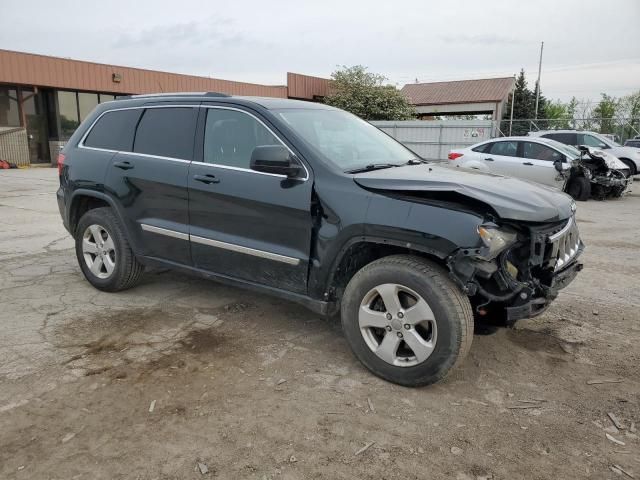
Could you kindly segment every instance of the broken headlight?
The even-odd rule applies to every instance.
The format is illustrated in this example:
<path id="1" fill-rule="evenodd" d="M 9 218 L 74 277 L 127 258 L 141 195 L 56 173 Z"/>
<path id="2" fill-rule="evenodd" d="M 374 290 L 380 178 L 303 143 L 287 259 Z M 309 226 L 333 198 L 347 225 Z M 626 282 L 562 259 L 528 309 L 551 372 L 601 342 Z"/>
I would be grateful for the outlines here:
<path id="1" fill-rule="evenodd" d="M 517 242 L 517 234 L 491 225 L 480 225 L 477 229 L 479 235 L 488 250 L 487 252 L 483 257 L 488 260 L 492 260 L 500 253 L 512 245 Z"/>

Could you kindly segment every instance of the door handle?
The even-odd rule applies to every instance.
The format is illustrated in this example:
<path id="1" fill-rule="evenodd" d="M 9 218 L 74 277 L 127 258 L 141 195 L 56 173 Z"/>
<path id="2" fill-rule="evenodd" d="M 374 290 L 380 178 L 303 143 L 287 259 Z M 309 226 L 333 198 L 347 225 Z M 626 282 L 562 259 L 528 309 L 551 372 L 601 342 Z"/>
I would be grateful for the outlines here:
<path id="1" fill-rule="evenodd" d="M 483 160 L 488 161 L 494 161 L 494 159 L 492 158 L 486 158 Z"/>
<path id="2" fill-rule="evenodd" d="M 133 169 L 135 167 L 130 162 L 126 161 L 121 161 L 123 162 L 115 162 L 114 161 L 113 166 L 120 169 L 125 170 Z"/>
<path id="3" fill-rule="evenodd" d="M 219 179 L 213 175 L 209 174 L 205 175 L 194 175 L 194 180 L 207 184 L 215 184 L 220 183 L 220 179 Z"/>
<path id="4" fill-rule="evenodd" d="M 529 162 L 524 162 L 523 165 L 531 166 L 535 165 L 533 163 Z"/>

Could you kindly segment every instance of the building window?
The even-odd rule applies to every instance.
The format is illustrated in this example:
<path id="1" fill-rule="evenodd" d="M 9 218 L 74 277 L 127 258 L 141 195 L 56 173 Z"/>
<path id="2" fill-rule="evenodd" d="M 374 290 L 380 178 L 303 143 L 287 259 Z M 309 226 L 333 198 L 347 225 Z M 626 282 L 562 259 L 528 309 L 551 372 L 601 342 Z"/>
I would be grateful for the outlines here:
<path id="1" fill-rule="evenodd" d="M 19 105 L 18 103 L 17 90 L 14 88 L 0 86 L 0 127 L 20 127 L 20 122 Z"/>
<path id="2" fill-rule="evenodd" d="M 110 94 L 102 94 L 102 92 L 99 96 L 99 103 L 103 103 L 108 101 L 112 101 L 115 100 L 115 96 Z"/>
<path id="3" fill-rule="evenodd" d="M 80 92 L 78 95 L 79 111 L 80 117 L 80 121 L 83 121 L 91 112 L 98 104 L 98 94 L 94 93 L 84 93 Z"/>
<path id="4" fill-rule="evenodd" d="M 66 91 L 57 91 L 58 100 L 58 104 L 60 120 L 60 134 L 61 140 L 68 140 L 79 125 L 78 106 L 76 92 Z"/>

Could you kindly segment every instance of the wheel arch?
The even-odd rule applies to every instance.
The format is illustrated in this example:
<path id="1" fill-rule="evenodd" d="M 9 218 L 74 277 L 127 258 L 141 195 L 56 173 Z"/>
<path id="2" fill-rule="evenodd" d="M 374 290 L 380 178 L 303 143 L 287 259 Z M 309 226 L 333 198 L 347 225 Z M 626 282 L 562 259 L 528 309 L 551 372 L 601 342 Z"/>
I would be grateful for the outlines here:
<path id="1" fill-rule="evenodd" d="M 631 170 L 630 175 L 634 175 L 638 174 L 638 166 L 636 162 L 629 158 L 625 157 L 619 157 L 619 160 L 629 166 Z"/>
<path id="2" fill-rule="evenodd" d="M 105 193 L 87 189 L 78 189 L 73 192 L 68 208 L 67 217 L 69 221 L 69 229 L 73 235 L 80 219 L 86 212 L 96 208 L 106 207 L 110 207 L 120 222 L 123 227 L 123 232 L 135 253 L 138 251 L 137 246 L 133 241 L 134 239 L 126 227 L 127 224 L 124 219 L 121 212 L 113 198 Z"/>
<path id="3" fill-rule="evenodd" d="M 351 239 L 344 244 L 333 262 L 327 280 L 325 291 L 325 299 L 339 302 L 346 286 L 355 273 L 371 262 L 390 255 L 407 254 L 430 259 L 446 268 L 446 258 L 449 254 L 424 245 L 416 245 L 405 241 L 380 237 L 363 236 Z"/>

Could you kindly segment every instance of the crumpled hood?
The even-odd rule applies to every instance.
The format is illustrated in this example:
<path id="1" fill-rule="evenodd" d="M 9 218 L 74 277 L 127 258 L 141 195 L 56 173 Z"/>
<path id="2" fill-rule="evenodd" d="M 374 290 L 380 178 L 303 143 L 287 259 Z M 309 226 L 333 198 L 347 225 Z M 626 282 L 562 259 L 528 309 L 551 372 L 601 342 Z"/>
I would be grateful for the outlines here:
<path id="1" fill-rule="evenodd" d="M 354 181 L 359 185 L 368 189 L 394 191 L 405 191 L 454 192 L 482 202 L 492 207 L 499 216 L 504 219 L 532 222 L 549 222 L 567 219 L 573 214 L 573 200 L 567 195 L 556 189 L 539 184 L 513 178 L 462 169 L 431 164 L 396 167 L 365 172 L 354 175 Z"/>
<path id="2" fill-rule="evenodd" d="M 593 147 L 588 147 L 590 154 L 601 158 L 604 160 L 609 169 L 617 169 L 615 170 L 624 169 L 628 169 L 629 167 L 612 154 L 601 149 Z"/>

